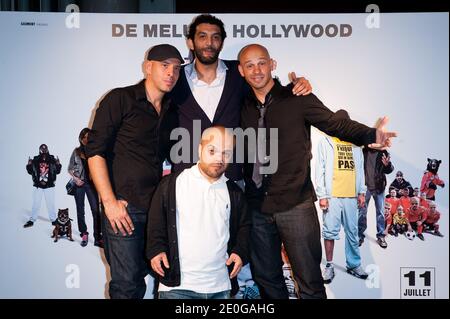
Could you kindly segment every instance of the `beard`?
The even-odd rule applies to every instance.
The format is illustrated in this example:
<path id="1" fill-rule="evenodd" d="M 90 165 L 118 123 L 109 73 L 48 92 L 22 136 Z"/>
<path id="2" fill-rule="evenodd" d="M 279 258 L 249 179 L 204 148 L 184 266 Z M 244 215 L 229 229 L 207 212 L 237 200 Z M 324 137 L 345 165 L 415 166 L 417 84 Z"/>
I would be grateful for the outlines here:
<path id="1" fill-rule="evenodd" d="M 216 62 L 217 62 L 220 51 L 210 47 L 210 48 L 203 49 L 195 48 L 194 46 L 194 55 L 202 64 L 209 65 L 213 64 Z M 211 56 L 207 57 L 203 55 L 203 51 L 207 49 L 212 50 L 214 54 Z"/>
<path id="2" fill-rule="evenodd" d="M 225 164 L 218 167 L 215 165 L 209 165 L 205 163 L 199 163 L 200 169 L 208 176 L 212 178 L 219 178 L 226 170 L 228 165 Z"/>

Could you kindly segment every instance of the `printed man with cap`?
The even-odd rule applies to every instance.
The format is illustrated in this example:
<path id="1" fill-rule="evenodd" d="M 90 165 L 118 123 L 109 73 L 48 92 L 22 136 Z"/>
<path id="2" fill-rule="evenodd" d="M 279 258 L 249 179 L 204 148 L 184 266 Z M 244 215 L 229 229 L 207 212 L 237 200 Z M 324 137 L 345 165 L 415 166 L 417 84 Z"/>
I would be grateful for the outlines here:
<path id="1" fill-rule="evenodd" d="M 45 198 L 46 204 L 50 221 L 54 224 L 56 220 L 55 199 L 55 183 L 57 174 L 59 174 L 61 170 L 61 165 L 58 158 L 50 155 L 46 143 L 39 146 L 39 154 L 32 159 L 30 157 L 26 166 L 27 171 L 32 177 L 34 190 L 33 193 L 33 198 L 32 215 L 29 221 L 24 224 L 24 229 L 33 226 L 38 217 L 43 195 Z"/>
<path id="2" fill-rule="evenodd" d="M 148 52 L 147 59 L 144 63 L 144 70 L 146 78 L 135 85 L 114 89 L 105 96 L 97 110 L 92 129 L 86 149 L 90 171 L 96 188 L 102 200 L 105 215 L 103 227 L 105 254 L 111 270 L 111 280 L 109 286 L 110 298 L 143 298 L 146 291 L 145 277 L 149 271 L 144 255 L 144 237 L 148 211 L 152 196 L 162 176 L 162 162 L 168 157 L 171 130 L 177 126 L 177 113 L 175 107 L 165 94 L 171 91 L 178 79 L 181 65 L 185 62 L 176 48 L 167 44 L 153 46 Z"/>
<path id="3" fill-rule="evenodd" d="M 413 195 L 413 189 L 410 183 L 404 179 L 403 174 L 400 170 L 396 173 L 396 177 L 389 187 L 390 190 L 395 189 L 397 193 L 397 198 L 400 198 L 402 195 L 412 197 Z M 404 190 L 406 190 L 406 194 L 403 194 Z"/>

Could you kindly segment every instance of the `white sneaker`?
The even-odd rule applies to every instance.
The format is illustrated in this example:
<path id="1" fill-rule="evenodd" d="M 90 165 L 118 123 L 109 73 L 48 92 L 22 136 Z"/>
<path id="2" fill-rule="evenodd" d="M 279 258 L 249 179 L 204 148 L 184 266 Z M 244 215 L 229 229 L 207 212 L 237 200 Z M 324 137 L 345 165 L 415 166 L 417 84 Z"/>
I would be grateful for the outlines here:
<path id="1" fill-rule="evenodd" d="M 335 275 L 334 268 L 334 266 L 332 265 L 325 267 L 322 274 L 323 278 L 325 284 L 327 284 L 331 283 Z"/>
<path id="2" fill-rule="evenodd" d="M 368 274 L 363 270 L 361 266 L 359 266 L 351 269 L 347 269 L 347 273 L 348 273 L 356 277 L 364 280 L 368 278 Z"/>

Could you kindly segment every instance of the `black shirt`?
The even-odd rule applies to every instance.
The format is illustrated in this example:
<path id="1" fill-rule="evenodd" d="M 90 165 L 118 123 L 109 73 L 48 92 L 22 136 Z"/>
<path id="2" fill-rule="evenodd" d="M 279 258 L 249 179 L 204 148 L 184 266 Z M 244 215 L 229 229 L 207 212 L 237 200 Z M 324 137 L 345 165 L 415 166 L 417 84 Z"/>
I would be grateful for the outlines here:
<path id="1" fill-rule="evenodd" d="M 162 162 L 167 157 L 170 150 L 170 142 L 169 138 L 171 130 L 178 126 L 177 113 L 169 98 L 163 98 L 160 116 L 156 111 L 152 104 L 147 100 L 145 88 L 145 79 L 139 83 L 128 87 L 114 89 L 105 96 L 97 110 L 93 125 L 86 148 L 86 157 L 98 155 L 106 158 L 109 175 L 113 189 L 117 198 L 124 199 L 147 214 L 153 193 L 162 176 Z"/>
<path id="2" fill-rule="evenodd" d="M 391 162 L 386 166 L 383 164 L 382 159 L 383 153 L 386 157 L 390 154 L 386 151 L 381 151 L 370 149 L 366 146 L 363 150 L 364 158 L 365 180 L 368 190 L 372 192 L 383 193 L 385 189 L 386 185 L 386 178 L 385 174 L 390 174 L 394 169 L 394 168 Z"/>
<path id="3" fill-rule="evenodd" d="M 309 199 L 317 200 L 310 177 L 311 143 L 311 125 L 328 134 L 358 145 L 369 144 L 375 142 L 376 130 L 359 123 L 350 119 L 346 111 L 340 110 L 335 113 L 330 110 L 313 94 L 305 96 L 294 96 L 289 87 L 284 87 L 275 79 L 275 84 L 266 97 L 265 105 L 267 109 L 265 115 L 265 125 L 267 129 L 278 128 L 278 170 L 273 174 L 263 175 L 263 182 L 261 188 L 257 189 L 252 179 L 253 164 L 248 162 L 244 166 L 244 176 L 246 184 L 246 192 L 249 205 L 258 209 L 265 213 L 274 213 L 288 210 Z M 256 129 L 258 125 L 257 121 L 260 115 L 257 106 L 259 102 L 252 91 L 247 98 L 241 114 L 241 123 L 244 130 L 248 128 Z M 266 150 L 270 150 L 270 134 L 268 134 Z"/>

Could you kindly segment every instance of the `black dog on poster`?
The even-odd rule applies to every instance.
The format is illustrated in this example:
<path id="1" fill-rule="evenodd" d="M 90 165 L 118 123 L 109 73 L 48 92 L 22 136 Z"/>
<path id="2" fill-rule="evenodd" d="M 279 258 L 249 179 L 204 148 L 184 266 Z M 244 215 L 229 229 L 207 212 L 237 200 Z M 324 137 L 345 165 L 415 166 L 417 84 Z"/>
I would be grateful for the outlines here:
<path id="1" fill-rule="evenodd" d="M 53 236 L 52 234 L 51 238 L 55 238 L 53 242 L 58 242 L 58 237 L 61 237 L 65 235 L 70 241 L 74 241 L 72 237 L 72 227 L 71 223 L 72 219 L 69 218 L 69 212 L 68 208 L 64 209 L 59 209 L 55 227 L 53 231 Z"/>

